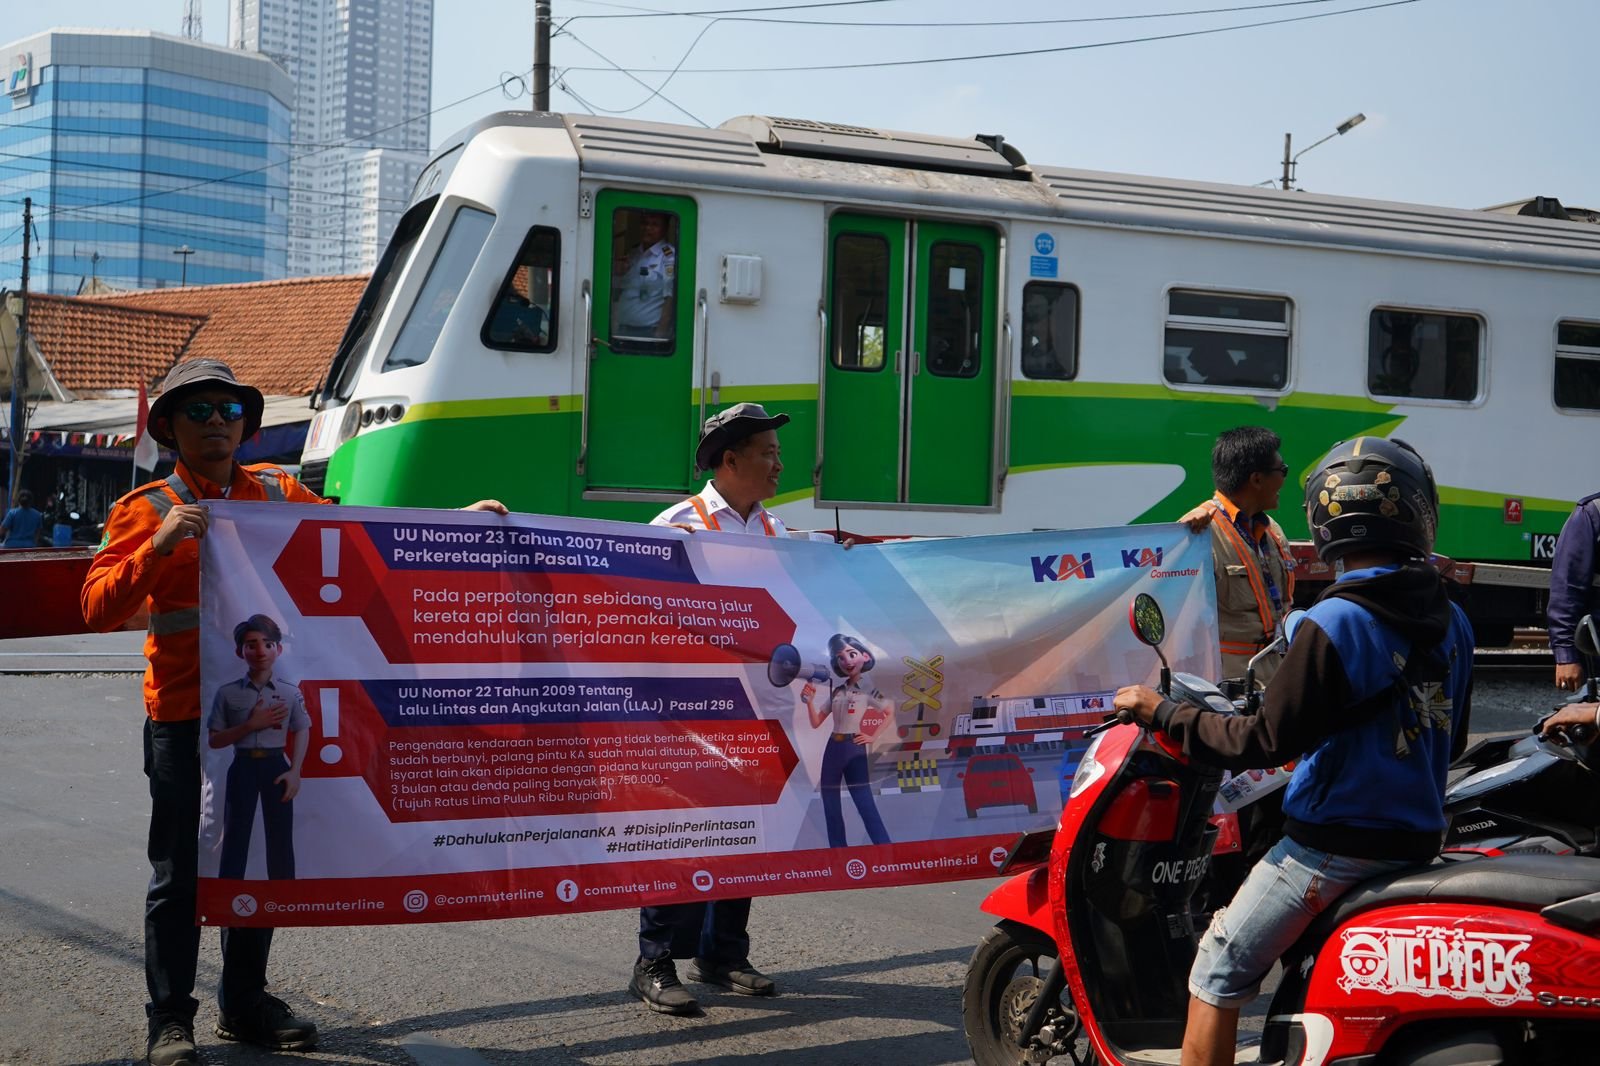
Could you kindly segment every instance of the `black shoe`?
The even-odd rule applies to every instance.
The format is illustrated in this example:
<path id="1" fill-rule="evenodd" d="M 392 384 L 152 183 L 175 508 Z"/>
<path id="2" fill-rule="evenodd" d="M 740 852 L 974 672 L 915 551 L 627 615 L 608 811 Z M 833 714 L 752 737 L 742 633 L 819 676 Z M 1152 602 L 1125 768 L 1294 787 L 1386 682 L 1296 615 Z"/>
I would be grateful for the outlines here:
<path id="1" fill-rule="evenodd" d="M 176 1018 L 170 1017 L 153 1021 L 147 1043 L 147 1061 L 150 1066 L 191 1066 L 200 1062 L 196 1045 L 194 1041 L 192 1023 Z"/>
<path id="2" fill-rule="evenodd" d="M 728 963 L 712 963 L 697 957 L 691 965 L 688 975 L 690 980 L 717 985 L 743 995 L 758 996 L 774 996 L 777 991 L 774 981 L 754 968 L 746 959 Z"/>
<path id="3" fill-rule="evenodd" d="M 313 1022 L 296 1017 L 283 1001 L 264 993 L 251 1009 L 238 1015 L 221 1014 L 215 1028 L 216 1035 L 222 1039 L 245 1042 L 276 1050 L 309 1050 L 315 1046 L 317 1039 L 317 1028 Z"/>
<path id="4" fill-rule="evenodd" d="M 699 1004 L 682 986 L 671 958 L 646 959 L 641 956 L 635 964 L 628 991 L 641 1000 L 653 1011 L 675 1015 L 691 1015 L 699 1012 Z"/>

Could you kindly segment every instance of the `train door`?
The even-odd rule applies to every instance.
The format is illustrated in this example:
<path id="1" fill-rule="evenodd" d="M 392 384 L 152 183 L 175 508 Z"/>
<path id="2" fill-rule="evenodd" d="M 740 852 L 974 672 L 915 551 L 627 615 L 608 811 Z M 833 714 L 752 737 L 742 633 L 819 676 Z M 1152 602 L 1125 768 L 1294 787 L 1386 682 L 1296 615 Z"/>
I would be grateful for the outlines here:
<path id="1" fill-rule="evenodd" d="M 828 356 L 822 375 L 823 415 L 820 496 L 825 503 L 899 503 L 944 506 L 987 506 L 992 503 L 995 414 L 998 237 L 982 227 L 841 214 L 832 217 L 829 234 Z"/>
<path id="2" fill-rule="evenodd" d="M 589 488 L 685 492 L 689 489 L 698 428 L 692 393 L 693 379 L 696 206 L 689 198 L 604 189 L 596 197 L 596 237 L 591 334 L 592 354 L 588 366 L 585 471 Z"/>

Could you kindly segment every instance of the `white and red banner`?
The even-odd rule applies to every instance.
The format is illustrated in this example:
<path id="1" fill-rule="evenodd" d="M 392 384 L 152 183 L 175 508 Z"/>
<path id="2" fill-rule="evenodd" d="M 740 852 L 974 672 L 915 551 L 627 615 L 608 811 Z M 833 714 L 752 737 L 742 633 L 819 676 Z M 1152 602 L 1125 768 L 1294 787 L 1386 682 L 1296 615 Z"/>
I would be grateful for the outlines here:
<path id="1" fill-rule="evenodd" d="M 1166 611 L 1172 667 L 1214 677 L 1218 668 L 1209 539 L 1168 525 L 853 546 L 573 519 L 215 501 L 202 551 L 203 796 L 199 912 L 205 924 L 274 926 L 449 921 L 991 876 L 1018 832 L 1055 821 L 1061 780 L 1120 684 L 1154 679 L 1160 664 L 1127 625 L 1132 596 L 1150 591 Z"/>

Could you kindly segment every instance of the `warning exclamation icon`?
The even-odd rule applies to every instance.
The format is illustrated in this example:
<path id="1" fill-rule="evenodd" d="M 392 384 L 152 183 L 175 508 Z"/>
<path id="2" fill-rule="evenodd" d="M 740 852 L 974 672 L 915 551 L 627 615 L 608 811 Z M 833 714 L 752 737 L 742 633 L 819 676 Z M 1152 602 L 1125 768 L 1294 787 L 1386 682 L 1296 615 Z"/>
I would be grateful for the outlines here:
<path id="1" fill-rule="evenodd" d="M 333 742 L 339 735 L 339 701 L 340 691 L 336 688 L 320 688 L 319 699 L 323 731 L 326 739 Z M 339 762 L 342 757 L 342 750 L 337 743 L 326 743 L 319 749 L 319 756 L 325 764 L 332 764 Z M 337 598 L 337 589 L 335 589 L 335 598 Z"/>
<path id="2" fill-rule="evenodd" d="M 337 527 L 325 527 L 320 530 L 321 546 L 322 577 L 326 579 L 337 579 L 339 572 L 340 532 Z M 330 604 L 337 602 L 343 593 L 339 586 L 331 582 L 321 586 L 320 595 L 323 602 Z"/>

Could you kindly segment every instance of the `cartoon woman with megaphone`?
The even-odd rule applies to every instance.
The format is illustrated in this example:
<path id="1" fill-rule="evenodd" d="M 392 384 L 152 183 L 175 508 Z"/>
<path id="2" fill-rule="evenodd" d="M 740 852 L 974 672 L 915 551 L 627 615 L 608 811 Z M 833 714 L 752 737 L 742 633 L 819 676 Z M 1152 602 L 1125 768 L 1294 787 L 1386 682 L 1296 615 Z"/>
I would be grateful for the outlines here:
<path id="1" fill-rule="evenodd" d="M 869 715 L 881 725 L 894 706 L 880 690 L 865 687 L 864 676 L 875 667 L 875 656 L 860 639 L 839 632 L 829 639 L 829 665 L 841 683 L 830 683 L 827 706 L 818 708 L 816 680 L 808 680 L 800 692 L 813 728 L 820 728 L 831 719 L 831 732 L 824 751 L 820 782 L 829 847 L 847 846 L 840 787 L 847 787 L 872 844 L 891 843 L 878 811 L 870 784 L 870 772 L 867 749 L 875 729 L 869 732 Z"/>

